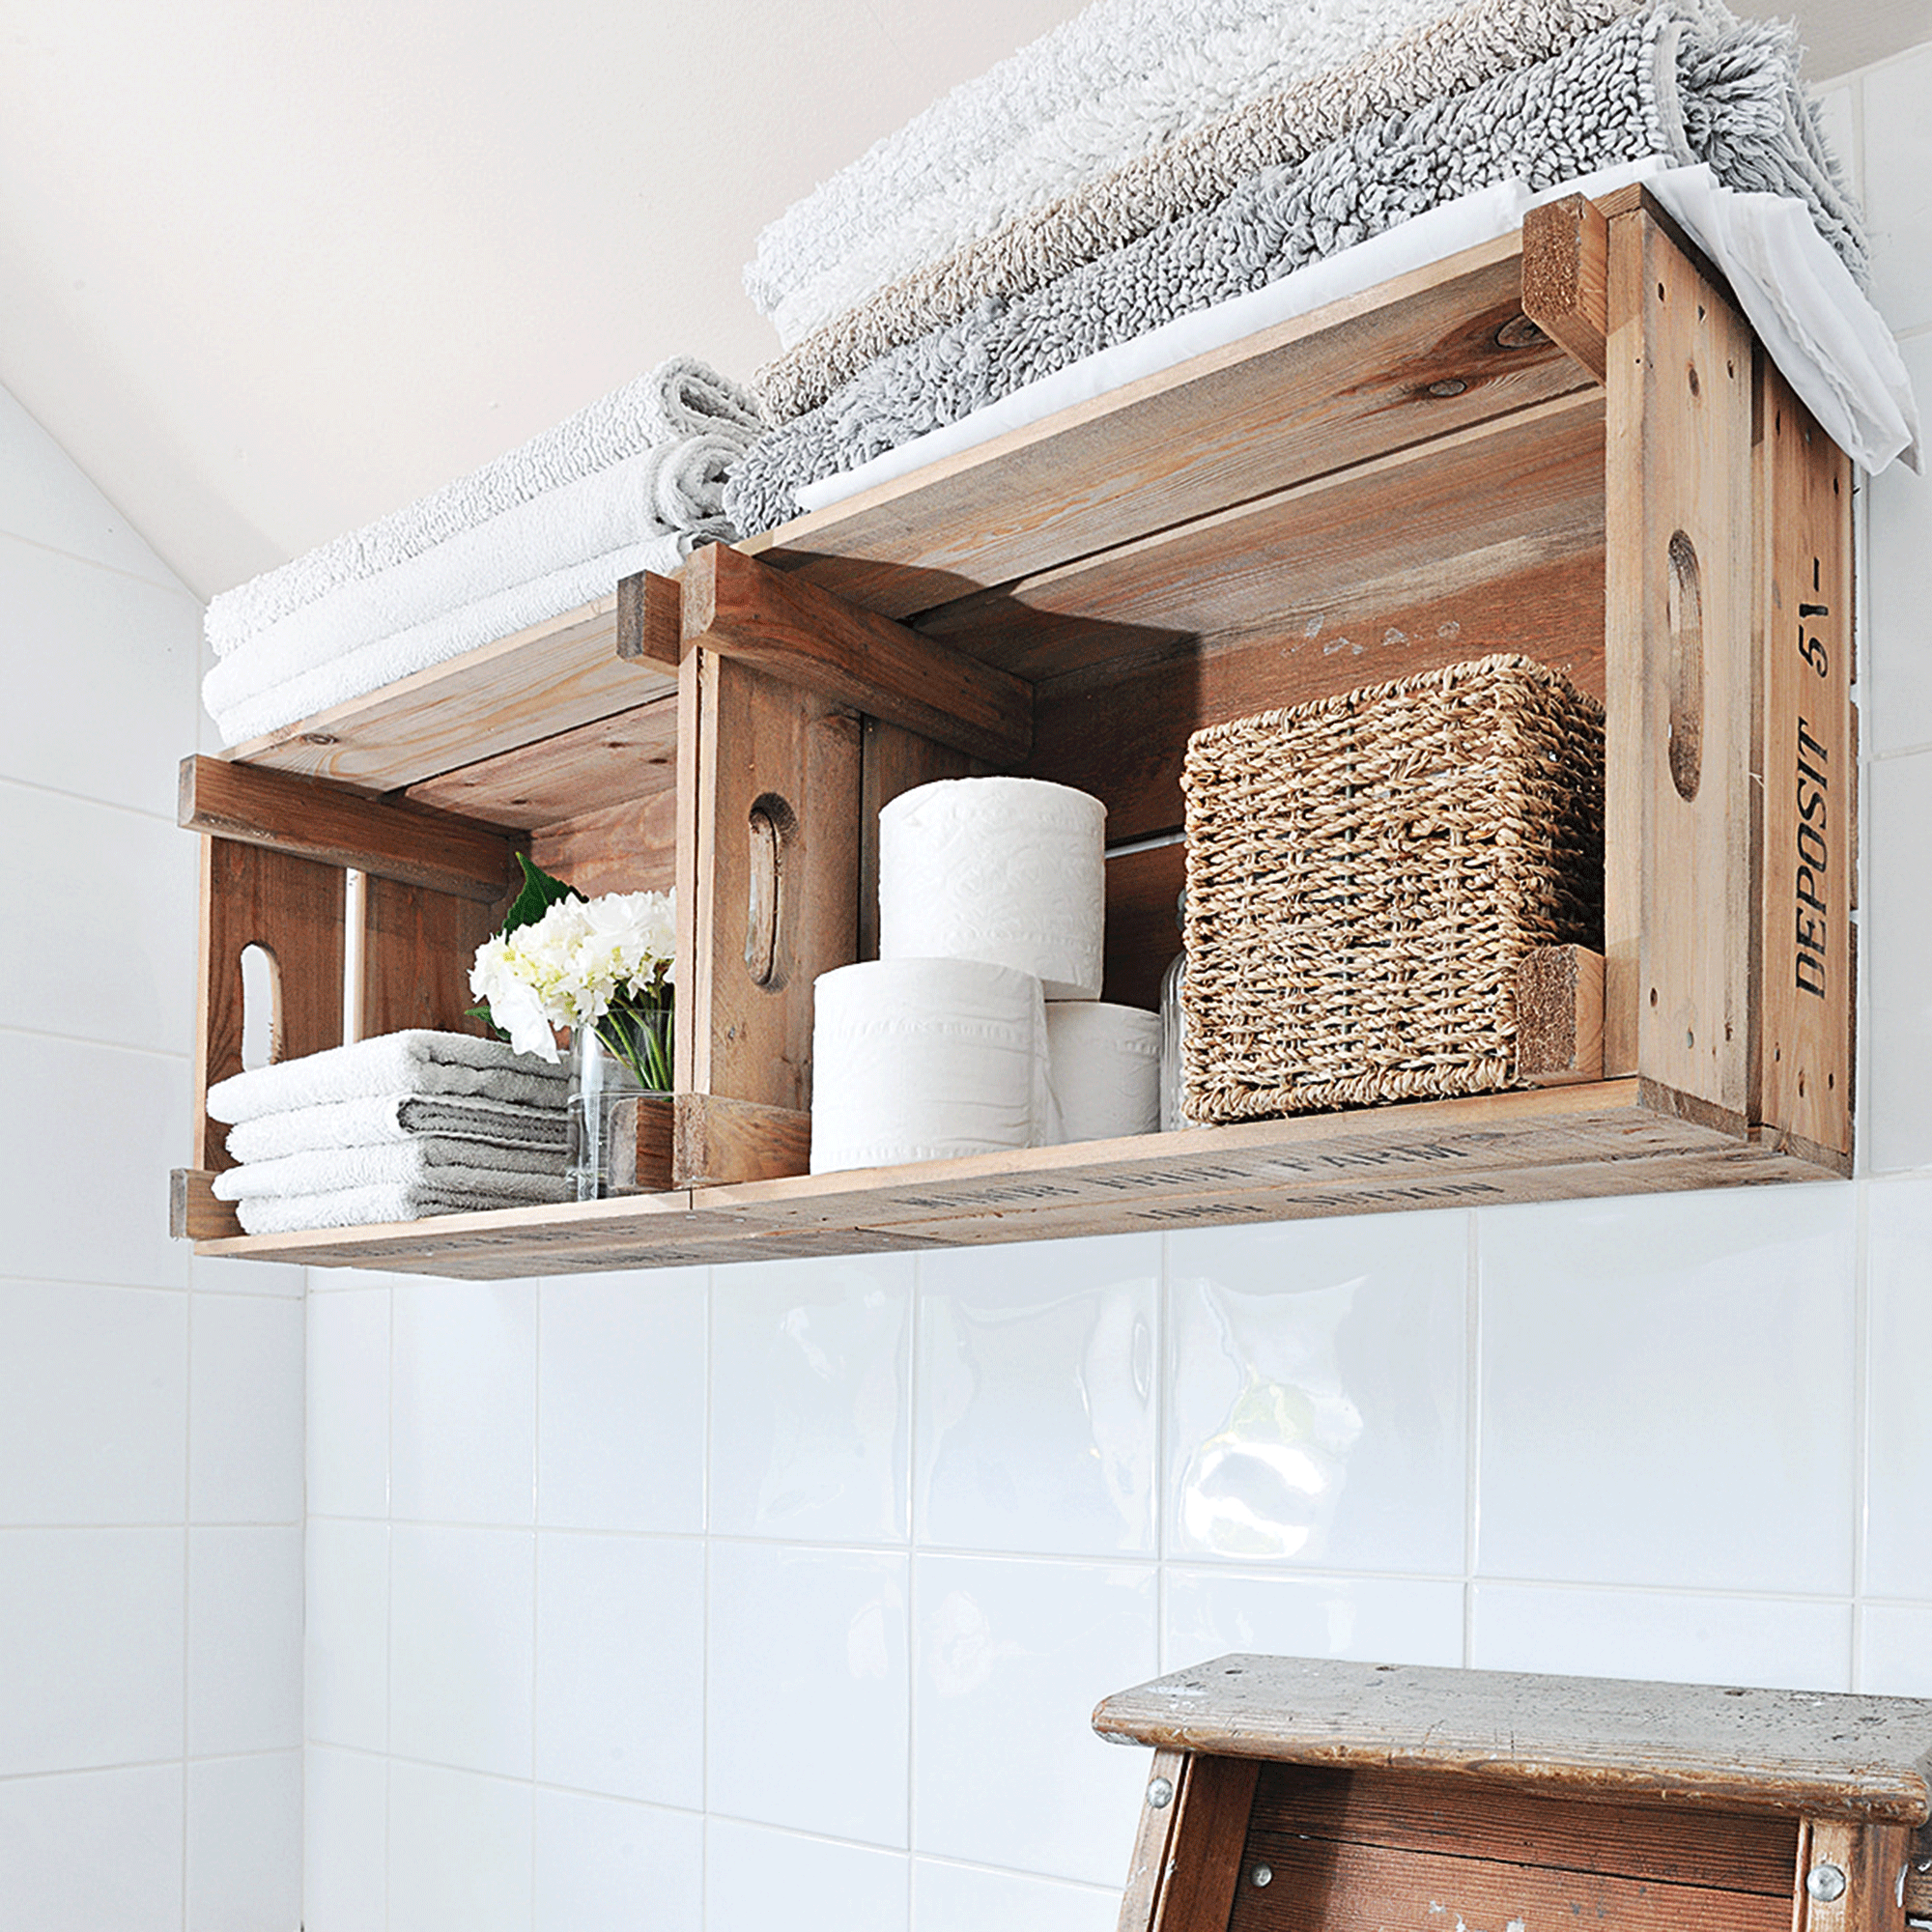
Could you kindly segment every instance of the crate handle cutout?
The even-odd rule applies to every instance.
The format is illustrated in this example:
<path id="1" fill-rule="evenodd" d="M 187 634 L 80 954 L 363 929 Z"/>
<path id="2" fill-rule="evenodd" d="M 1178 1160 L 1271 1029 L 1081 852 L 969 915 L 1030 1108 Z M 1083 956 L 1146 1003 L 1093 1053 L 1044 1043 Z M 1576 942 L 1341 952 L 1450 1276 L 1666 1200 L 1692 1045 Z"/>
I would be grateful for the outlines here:
<path id="1" fill-rule="evenodd" d="M 747 929 L 744 957 L 753 983 L 767 990 L 781 991 L 790 978 L 790 959 L 784 932 L 787 909 L 786 877 L 791 866 L 798 826 L 797 815 L 786 801 L 775 793 L 764 793 L 754 800 L 748 814 L 749 846 Z"/>
<path id="2" fill-rule="evenodd" d="M 242 1013 L 241 1058 L 243 1070 L 255 1070 L 281 1059 L 283 1042 L 283 1006 L 280 965 L 273 952 L 257 941 L 242 947 L 239 959 Z"/>
<path id="3" fill-rule="evenodd" d="M 1673 533 L 1668 544 L 1667 607 L 1670 644 L 1668 673 L 1669 721 L 1668 764 L 1674 785 L 1682 800 L 1692 802 L 1698 791 L 1701 773 L 1704 668 L 1701 572 L 1694 545 L 1681 528 Z"/>

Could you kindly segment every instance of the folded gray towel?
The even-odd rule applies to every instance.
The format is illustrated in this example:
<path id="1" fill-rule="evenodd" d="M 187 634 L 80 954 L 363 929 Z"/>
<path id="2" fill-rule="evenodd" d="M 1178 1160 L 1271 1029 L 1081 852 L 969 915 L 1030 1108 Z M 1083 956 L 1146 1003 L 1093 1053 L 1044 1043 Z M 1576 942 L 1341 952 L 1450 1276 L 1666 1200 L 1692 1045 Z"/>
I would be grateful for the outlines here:
<path id="1" fill-rule="evenodd" d="M 398 1144 L 422 1136 L 507 1148 L 561 1150 L 567 1142 L 567 1122 L 558 1105 L 520 1105 L 480 1098 L 447 1099 L 401 1094 L 312 1105 L 252 1119 L 235 1126 L 227 1136 L 227 1151 L 240 1162 L 261 1162 L 310 1151 Z"/>
<path id="2" fill-rule="evenodd" d="M 523 1206 L 549 1205 L 576 1198 L 568 1183 L 528 1176 L 520 1198 L 496 1191 L 475 1191 L 463 1186 L 455 1170 L 440 1182 L 394 1183 L 308 1195 L 249 1198 L 237 1204 L 238 1219 L 248 1234 L 280 1234 L 314 1229 L 365 1226 Z"/>
<path id="3" fill-rule="evenodd" d="M 530 1192 L 530 1180 L 561 1180 L 566 1153 L 561 1145 L 544 1149 L 498 1147 L 474 1142 L 422 1137 L 384 1145 L 312 1149 L 270 1159 L 246 1162 L 218 1174 L 212 1184 L 215 1198 L 230 1201 L 308 1196 L 377 1186 L 417 1186 L 500 1196 L 510 1201 L 544 1197 Z"/>
<path id="4" fill-rule="evenodd" d="M 407 1030 L 239 1073 L 210 1088 L 207 1103 L 211 1118 L 231 1124 L 323 1104 L 396 1094 L 476 1097 L 527 1106 L 563 1108 L 569 1069 L 515 1053 L 507 1043 L 475 1037 L 425 1030 Z"/>

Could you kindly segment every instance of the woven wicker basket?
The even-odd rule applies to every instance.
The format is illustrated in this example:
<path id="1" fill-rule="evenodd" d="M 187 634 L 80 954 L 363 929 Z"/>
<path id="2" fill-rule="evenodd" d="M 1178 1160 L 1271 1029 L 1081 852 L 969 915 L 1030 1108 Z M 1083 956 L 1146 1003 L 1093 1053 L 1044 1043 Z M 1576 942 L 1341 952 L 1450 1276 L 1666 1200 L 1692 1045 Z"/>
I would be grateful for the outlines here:
<path id="1" fill-rule="evenodd" d="M 1523 657 L 1498 656 L 1196 732 L 1186 752 L 1185 1114 L 1203 1123 L 1498 1090 L 1514 1085 L 1514 970 L 1528 950 L 1550 943 L 1602 944 L 1604 709 L 1559 674 Z"/>

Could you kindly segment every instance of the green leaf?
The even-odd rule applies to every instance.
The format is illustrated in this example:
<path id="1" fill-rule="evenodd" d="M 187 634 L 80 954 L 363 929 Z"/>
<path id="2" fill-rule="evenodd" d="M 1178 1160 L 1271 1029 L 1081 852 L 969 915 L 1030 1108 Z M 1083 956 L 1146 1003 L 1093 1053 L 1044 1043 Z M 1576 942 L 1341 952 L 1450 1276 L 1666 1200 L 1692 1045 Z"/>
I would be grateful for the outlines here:
<path id="1" fill-rule="evenodd" d="M 501 931 L 506 934 L 539 921 L 552 905 L 563 899 L 583 897 L 572 886 L 532 865 L 526 856 L 520 852 L 516 855 L 526 882 L 508 910 Z"/>

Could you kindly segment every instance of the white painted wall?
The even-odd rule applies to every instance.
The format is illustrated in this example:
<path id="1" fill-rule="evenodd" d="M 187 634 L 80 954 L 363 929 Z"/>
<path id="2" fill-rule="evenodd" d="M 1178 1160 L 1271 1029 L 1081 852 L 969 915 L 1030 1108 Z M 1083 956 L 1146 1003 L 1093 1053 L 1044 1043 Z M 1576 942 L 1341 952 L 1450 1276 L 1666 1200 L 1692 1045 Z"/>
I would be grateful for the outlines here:
<path id="1" fill-rule="evenodd" d="M 308 1932 L 611 1932 L 635 1927 L 1100 1932 L 1113 1924 L 1145 1760 L 1094 1740 L 1088 1710 L 1106 1691 L 1230 1648 L 1932 1694 L 1932 1180 L 1906 1172 L 1932 1162 L 1932 493 L 1900 471 L 1867 493 L 1864 1180 L 1852 1184 L 1283 1226 L 940 1254 L 470 1286 L 312 1272 L 309 1310 Z M 1932 401 L 1932 45 L 1832 90 L 1843 152 L 1862 160 L 1879 247 L 1878 292 Z"/>
<path id="2" fill-rule="evenodd" d="M 0 1926 L 34 1932 L 290 1932 L 299 1911 L 302 1331 L 299 1270 L 196 1264 L 166 1236 L 166 1171 L 185 1158 L 194 986 L 196 840 L 174 827 L 175 761 L 196 739 L 200 607 L 36 423 L 0 391 L 0 869 L 6 900 L 0 961 Z"/>

